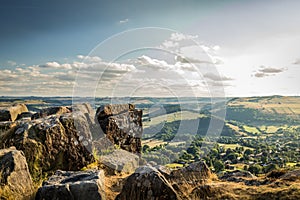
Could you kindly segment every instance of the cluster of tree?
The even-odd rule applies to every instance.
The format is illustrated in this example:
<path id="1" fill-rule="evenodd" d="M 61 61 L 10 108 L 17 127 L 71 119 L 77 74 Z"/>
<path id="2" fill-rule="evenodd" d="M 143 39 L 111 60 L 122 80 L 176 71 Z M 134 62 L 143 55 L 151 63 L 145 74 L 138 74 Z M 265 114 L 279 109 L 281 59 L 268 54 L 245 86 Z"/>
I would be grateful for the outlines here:
<path id="1" fill-rule="evenodd" d="M 242 164 L 246 167 L 243 168 L 255 174 L 262 173 L 267 173 L 275 169 L 285 167 L 288 162 L 292 162 L 296 163 L 300 162 L 299 139 L 299 132 L 294 132 L 292 133 L 285 133 L 285 137 L 274 135 L 264 138 L 220 137 L 217 143 L 213 143 L 214 138 L 206 138 L 199 136 L 189 138 L 193 141 L 182 143 L 179 145 L 162 145 L 151 148 L 145 145 L 143 148 L 144 153 L 147 158 L 152 159 L 156 162 L 162 164 L 173 162 L 181 164 L 185 164 L 199 160 L 204 159 L 209 166 L 217 172 L 224 170 L 229 166 L 233 166 L 236 164 Z M 219 143 L 236 145 L 236 148 L 225 148 L 224 145 L 219 145 Z"/>

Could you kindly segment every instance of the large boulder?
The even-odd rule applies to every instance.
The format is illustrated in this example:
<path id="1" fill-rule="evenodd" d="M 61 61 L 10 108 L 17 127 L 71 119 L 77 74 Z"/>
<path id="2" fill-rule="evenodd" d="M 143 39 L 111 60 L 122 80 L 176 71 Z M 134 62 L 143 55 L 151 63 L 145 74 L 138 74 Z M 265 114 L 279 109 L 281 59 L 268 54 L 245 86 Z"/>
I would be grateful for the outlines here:
<path id="1" fill-rule="evenodd" d="M 15 146 L 18 150 L 22 150 L 24 153 L 29 166 L 30 171 L 34 179 L 42 177 L 41 176 L 43 172 L 50 173 L 58 169 L 67 170 L 78 170 L 90 163 L 94 161 L 94 159 L 91 153 L 91 135 L 88 124 L 84 115 L 68 113 L 60 116 L 54 115 L 48 117 L 30 121 L 20 121 L 16 126 L 13 131 L 7 132 L 5 136 L 0 141 L 0 147 L 4 147 Z"/>
<path id="2" fill-rule="evenodd" d="M 13 147 L 6 149 L 1 149 L 0 152 L 0 197 L 4 198 L 4 199 L 8 198 L 15 199 L 27 199 L 32 198 L 34 190 L 33 189 L 33 185 L 26 160 L 26 159 L 22 151 L 18 151 L 15 147 Z"/>
<path id="3" fill-rule="evenodd" d="M 100 171 L 80 171 L 76 172 L 64 171 L 58 171 L 46 181 L 42 184 L 44 185 L 38 189 L 36 196 L 36 200 L 51 200 L 55 199 L 64 200 L 72 199 L 77 200 L 98 200 L 105 199 L 104 184 L 104 173 L 101 169 Z"/>
<path id="4" fill-rule="evenodd" d="M 117 145 L 121 148 L 130 152 L 137 153 L 141 153 L 141 139 L 143 130 L 142 127 L 142 111 L 135 109 L 135 106 L 131 104 L 118 104 L 114 105 L 107 105 L 99 107 L 97 110 L 96 116 L 101 128 L 106 136 L 112 143 Z"/>
<path id="5" fill-rule="evenodd" d="M 34 120 L 34 119 L 43 118 L 44 118 L 51 115 L 60 115 L 65 113 L 69 113 L 71 112 L 67 107 L 63 106 L 59 106 L 57 107 L 53 107 L 45 108 L 34 114 L 33 114 L 31 118 Z"/>
<path id="6" fill-rule="evenodd" d="M 204 161 L 200 161 L 189 164 L 188 166 L 187 166 L 183 168 L 172 171 L 170 175 L 170 179 L 175 182 L 178 183 L 182 184 L 186 183 L 192 185 L 196 185 L 205 183 L 206 181 L 212 177 L 212 174 L 210 170 Z"/>
<path id="7" fill-rule="evenodd" d="M 126 174 L 133 173 L 139 165 L 139 156 L 136 155 L 132 153 L 128 152 L 124 150 L 118 149 L 106 154 L 106 155 L 101 156 L 101 164 L 103 164 L 108 174 L 112 175 L 120 173 L 124 173 Z"/>
<path id="8" fill-rule="evenodd" d="M 28 110 L 25 104 L 13 104 L 12 106 L 4 107 L 0 107 L 0 121 L 15 121 L 17 119 L 18 115 L 24 112 L 28 112 Z"/>
<path id="9" fill-rule="evenodd" d="M 137 169 L 134 174 L 130 175 L 126 180 L 124 184 L 123 188 L 120 194 L 116 198 L 116 200 L 125 200 L 129 199 L 134 200 L 151 200 L 155 199 L 164 200 L 175 200 L 180 198 L 172 186 L 162 174 L 156 169 L 150 166 L 144 166 Z"/>

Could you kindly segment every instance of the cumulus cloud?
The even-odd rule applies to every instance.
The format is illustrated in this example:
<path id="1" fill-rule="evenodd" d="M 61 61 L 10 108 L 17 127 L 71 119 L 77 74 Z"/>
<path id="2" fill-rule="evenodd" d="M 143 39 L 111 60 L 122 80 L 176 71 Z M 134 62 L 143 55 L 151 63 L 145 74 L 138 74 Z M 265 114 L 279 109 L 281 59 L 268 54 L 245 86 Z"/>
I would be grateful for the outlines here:
<path id="1" fill-rule="evenodd" d="M 77 59 L 78 58 L 85 61 L 86 62 L 101 62 L 102 60 L 100 57 L 96 56 L 91 56 L 77 55 Z"/>
<path id="2" fill-rule="evenodd" d="M 296 59 L 292 64 L 299 65 L 300 63 L 300 59 Z"/>
<path id="3" fill-rule="evenodd" d="M 191 45 L 189 46 L 181 47 L 179 52 L 177 56 L 175 56 L 175 60 L 179 62 L 185 63 L 189 63 L 208 64 L 215 64 L 213 65 L 223 64 L 223 60 L 221 57 L 217 56 L 217 54 L 214 49 L 217 47 L 212 47 L 204 45 Z"/>
<path id="4" fill-rule="evenodd" d="M 261 66 L 254 74 L 255 77 L 260 78 L 271 76 L 274 76 L 275 75 L 283 72 L 287 70 L 284 68 L 279 68 L 271 67 Z"/>
<path id="5" fill-rule="evenodd" d="M 124 24 L 129 22 L 129 19 L 127 18 L 119 21 L 120 24 Z"/>
<path id="6" fill-rule="evenodd" d="M 176 54 L 175 59 L 177 62 L 186 63 L 205 63 L 210 64 L 213 62 L 207 59 L 206 60 L 204 59 L 199 59 L 191 57 L 186 57 L 182 55 L 177 55 Z"/>
<path id="7" fill-rule="evenodd" d="M 57 62 L 48 62 L 45 64 L 39 65 L 39 67 L 43 68 L 62 69 L 68 69 L 66 70 L 72 69 L 72 66 L 71 65 L 67 63 L 63 64 L 61 64 Z"/>
<path id="8" fill-rule="evenodd" d="M 142 56 L 137 58 L 137 65 L 138 69 L 142 69 L 139 67 L 147 68 L 159 71 L 171 71 L 175 73 L 182 74 L 186 72 L 197 72 L 197 69 L 192 63 L 188 62 L 177 62 L 174 64 L 170 64 L 165 61 L 166 60 L 161 60 L 155 59 L 144 55 Z"/>
<path id="9" fill-rule="evenodd" d="M 143 56 L 137 58 L 137 62 L 140 66 L 144 66 L 155 69 L 168 70 L 171 66 L 165 61 L 151 58 L 147 56 L 143 55 Z"/>
<path id="10" fill-rule="evenodd" d="M 207 73 L 203 75 L 205 78 L 211 79 L 210 80 L 218 82 L 223 81 L 230 81 L 235 79 L 228 77 L 214 73 L 210 72 Z"/>
<path id="11" fill-rule="evenodd" d="M 189 35 L 181 33 L 172 33 L 170 37 L 170 40 L 173 41 L 177 41 L 177 42 L 185 40 L 190 40 L 197 39 L 198 37 L 198 35 Z"/>

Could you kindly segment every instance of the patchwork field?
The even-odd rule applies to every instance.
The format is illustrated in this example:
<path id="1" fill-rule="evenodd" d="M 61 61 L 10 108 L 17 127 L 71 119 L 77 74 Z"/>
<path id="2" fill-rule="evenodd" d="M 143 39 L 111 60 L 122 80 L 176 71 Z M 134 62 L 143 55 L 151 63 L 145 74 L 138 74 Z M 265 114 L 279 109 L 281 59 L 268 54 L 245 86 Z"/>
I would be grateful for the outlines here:
<path id="1" fill-rule="evenodd" d="M 293 115 L 300 115 L 300 98 L 298 97 L 283 97 L 276 96 L 272 97 L 260 97 L 254 98 L 256 97 L 246 98 L 241 98 L 235 99 L 229 102 L 227 106 L 235 106 L 233 107 L 241 106 L 247 108 L 257 109 L 262 111 L 262 112 L 278 114 Z"/>

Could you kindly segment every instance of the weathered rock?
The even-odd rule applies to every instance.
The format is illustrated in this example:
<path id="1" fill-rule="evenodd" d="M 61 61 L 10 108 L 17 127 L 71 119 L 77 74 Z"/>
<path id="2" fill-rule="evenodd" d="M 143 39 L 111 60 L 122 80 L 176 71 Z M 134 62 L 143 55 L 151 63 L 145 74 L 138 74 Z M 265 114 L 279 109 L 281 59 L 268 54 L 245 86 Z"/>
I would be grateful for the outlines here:
<path id="1" fill-rule="evenodd" d="M 96 140 L 101 139 L 105 136 L 97 120 L 95 120 L 95 112 L 91 105 L 87 103 L 81 103 L 83 104 L 78 104 L 74 105 L 70 108 L 68 109 L 72 110 L 73 113 L 77 115 L 81 115 L 84 116 L 85 119 L 89 128 L 89 132 L 90 132 L 92 136 L 94 141 L 98 141 Z M 77 129 L 80 129 L 80 126 L 83 125 L 79 120 L 79 124 L 76 119 L 75 117 L 75 126 L 79 128 Z"/>
<path id="2" fill-rule="evenodd" d="M 18 115 L 16 120 L 25 119 L 31 119 L 33 114 L 32 112 L 23 112 Z"/>
<path id="3" fill-rule="evenodd" d="M 290 171 L 279 177 L 282 178 L 280 179 L 287 180 L 291 181 L 300 180 L 300 170 L 292 170 L 294 171 Z"/>
<path id="4" fill-rule="evenodd" d="M 22 150 L 24 153 L 29 166 L 29 168 L 33 178 L 40 178 L 43 172 L 52 172 L 58 169 L 67 170 L 78 170 L 90 163 L 93 162 L 93 157 L 91 153 L 91 136 L 88 125 L 84 116 L 85 115 L 73 115 L 69 113 L 58 116 L 54 115 L 46 118 L 34 120 L 27 122 L 21 122 L 15 127 L 14 132 L 0 141 L 0 147 L 4 147 L 15 146 L 18 150 Z M 78 129 L 75 125 L 74 120 L 76 119 L 76 123 L 81 124 Z"/>
<path id="5" fill-rule="evenodd" d="M 24 155 L 22 151 L 18 151 L 15 147 L 12 147 L 7 149 L 1 149 L 0 152 L 0 197 L 5 199 L 9 197 L 15 199 L 30 199 L 33 195 L 33 185 L 32 181 Z"/>
<path id="6" fill-rule="evenodd" d="M 207 200 L 213 199 L 217 200 L 226 199 L 236 199 L 231 196 L 226 194 L 227 192 L 226 190 L 219 186 L 217 186 L 208 184 L 206 185 L 200 185 L 192 190 L 191 194 L 189 195 L 189 199 L 192 200 L 196 200 L 200 199 Z"/>
<path id="7" fill-rule="evenodd" d="M 234 182 L 239 183 L 237 182 L 242 182 L 246 185 L 253 186 L 255 185 L 256 186 L 262 185 L 269 184 L 269 181 L 267 180 L 262 180 L 256 179 L 258 178 L 249 172 L 247 171 L 238 170 L 234 170 L 236 171 L 226 172 L 220 176 L 219 174 L 219 179 L 227 181 Z"/>
<path id="8" fill-rule="evenodd" d="M 149 166 L 145 166 L 137 169 L 134 174 L 130 175 L 126 180 L 122 190 L 120 194 L 115 198 L 118 200 L 125 200 L 129 199 L 134 200 L 151 200 L 155 199 L 164 200 L 172 200 L 181 199 L 174 189 L 164 176 L 160 172 L 154 168 Z"/>
<path id="9" fill-rule="evenodd" d="M 113 175 L 119 173 L 126 173 L 128 174 L 134 172 L 137 167 L 138 169 L 139 163 L 139 157 L 136 155 L 132 153 L 128 152 L 124 150 L 118 149 L 120 150 L 114 150 L 113 152 L 106 154 L 108 155 L 101 156 L 101 162 L 105 167 L 107 170 L 105 171 L 109 172 L 110 175 Z"/>
<path id="10" fill-rule="evenodd" d="M 135 153 L 141 153 L 141 140 L 143 128 L 142 130 L 142 111 L 135 109 L 134 105 L 130 104 L 126 104 L 124 105 L 108 105 L 98 108 L 96 116 L 101 128 L 106 135 L 107 138 L 114 144 L 119 145 L 123 149 Z"/>
<path id="11" fill-rule="evenodd" d="M 198 161 L 190 164 L 186 167 L 172 171 L 170 175 L 170 179 L 175 182 L 178 183 L 186 183 L 191 185 L 195 185 L 205 183 L 212 175 L 210 170 L 206 164 L 206 163 L 202 161 Z"/>
<path id="12" fill-rule="evenodd" d="M 28 110 L 25 104 L 15 104 L 9 107 L 0 107 L 0 121 L 14 121 L 18 118 L 16 117 L 23 112 L 28 112 Z"/>
<path id="13" fill-rule="evenodd" d="M 156 165 L 155 167 L 161 174 L 167 178 L 169 178 L 171 173 L 171 170 L 168 168 L 164 166 L 160 165 Z"/>
<path id="14" fill-rule="evenodd" d="M 116 115 L 130 111 L 131 111 L 135 110 L 135 106 L 132 104 L 115 104 L 113 105 L 106 105 L 102 106 L 97 109 L 97 116 L 98 120 L 104 119 L 108 117 L 109 116 Z"/>
<path id="15" fill-rule="evenodd" d="M 236 171 L 226 172 L 221 176 L 219 178 L 223 180 L 227 180 L 233 178 L 231 177 L 238 178 L 236 177 L 249 178 L 258 178 L 252 174 L 251 173 L 247 171 L 235 170 Z"/>
<path id="16" fill-rule="evenodd" d="M 7 121 L 5 122 L 0 122 L 0 138 L 7 132 L 15 125 L 13 122 Z"/>
<path id="17" fill-rule="evenodd" d="M 35 119 L 42 118 L 52 115 L 60 115 L 65 113 L 69 113 L 71 112 L 67 107 L 63 106 L 60 106 L 56 107 L 52 107 L 43 109 L 36 113 L 32 115 L 32 119 L 34 120 Z"/>
<path id="18" fill-rule="evenodd" d="M 62 171 L 58 171 L 46 181 L 42 184 L 44 185 L 38 189 L 36 196 L 36 200 L 47 200 L 60 199 L 64 199 L 68 200 L 69 199 L 84 200 L 88 199 L 89 200 L 98 200 L 105 199 L 104 184 L 104 173 L 101 169 L 101 171 L 84 171 L 74 172 Z"/>

